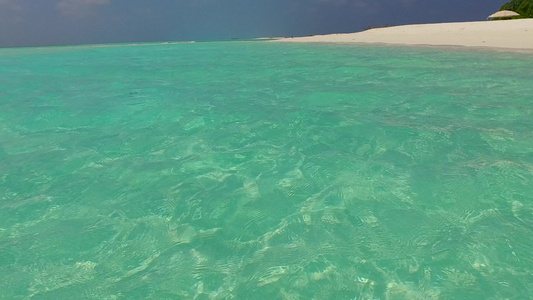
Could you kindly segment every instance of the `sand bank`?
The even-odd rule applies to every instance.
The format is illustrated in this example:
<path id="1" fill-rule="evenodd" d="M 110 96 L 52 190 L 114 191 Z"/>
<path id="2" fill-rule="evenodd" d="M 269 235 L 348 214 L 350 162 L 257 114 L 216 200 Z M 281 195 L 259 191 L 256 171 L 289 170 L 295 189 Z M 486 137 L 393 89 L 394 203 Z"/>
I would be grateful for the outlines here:
<path id="1" fill-rule="evenodd" d="M 373 43 L 415 45 L 448 46 L 483 47 L 500 49 L 533 51 L 533 19 L 519 19 L 517 20 L 493 21 L 446 23 L 407 25 L 372 29 L 355 33 L 322 35 L 303 37 L 278 39 L 279 41 L 290 42 L 347 43 Z"/>

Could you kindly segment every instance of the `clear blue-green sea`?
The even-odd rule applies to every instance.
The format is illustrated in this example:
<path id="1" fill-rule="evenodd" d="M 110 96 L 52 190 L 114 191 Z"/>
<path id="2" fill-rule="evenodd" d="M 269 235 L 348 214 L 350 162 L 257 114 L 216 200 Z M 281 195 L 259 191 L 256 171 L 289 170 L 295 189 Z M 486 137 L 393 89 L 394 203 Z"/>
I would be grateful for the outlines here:
<path id="1" fill-rule="evenodd" d="M 421 299 L 533 299 L 533 54 L 456 49 L 339 45 L 288 44 L 267 42 L 211 42 L 203 43 L 116 45 L 0 49 L 0 299 L 355 299 L 360 300 Z"/>

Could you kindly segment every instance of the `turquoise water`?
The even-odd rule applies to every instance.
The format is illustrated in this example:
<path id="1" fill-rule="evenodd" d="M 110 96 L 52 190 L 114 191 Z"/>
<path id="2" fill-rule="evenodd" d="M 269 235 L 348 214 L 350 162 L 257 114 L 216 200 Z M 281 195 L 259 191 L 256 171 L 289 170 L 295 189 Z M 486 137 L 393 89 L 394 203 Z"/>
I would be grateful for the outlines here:
<path id="1" fill-rule="evenodd" d="M 490 299 L 531 299 L 533 292 L 533 95 L 533 55 L 476 51 L 329 45 L 298 45 L 274 43 L 231 42 L 157 45 L 0 49 L 0 299 Z"/>

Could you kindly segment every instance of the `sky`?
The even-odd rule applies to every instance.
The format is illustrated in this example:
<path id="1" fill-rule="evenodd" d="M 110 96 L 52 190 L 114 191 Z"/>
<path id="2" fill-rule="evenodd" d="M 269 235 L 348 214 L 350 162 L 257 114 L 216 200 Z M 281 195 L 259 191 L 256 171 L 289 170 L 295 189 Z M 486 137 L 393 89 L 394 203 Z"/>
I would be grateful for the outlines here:
<path id="1" fill-rule="evenodd" d="M 239 38 L 294 36 L 361 31 L 370 27 L 410 24 L 467 21 L 481 21 L 499 9 L 507 0 L 0 0 L 0 47 L 88 44 L 167 41 L 216 40 Z"/>

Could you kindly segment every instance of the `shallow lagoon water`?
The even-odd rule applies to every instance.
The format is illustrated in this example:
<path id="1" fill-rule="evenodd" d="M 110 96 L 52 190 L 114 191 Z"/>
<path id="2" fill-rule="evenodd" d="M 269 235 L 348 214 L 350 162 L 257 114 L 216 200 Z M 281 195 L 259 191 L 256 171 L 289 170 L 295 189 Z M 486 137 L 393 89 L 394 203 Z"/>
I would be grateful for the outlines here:
<path id="1" fill-rule="evenodd" d="M 507 299 L 530 299 L 533 294 L 533 102 L 533 55 L 477 51 L 336 45 L 297 45 L 261 42 L 210 43 L 0 49 L 0 299 Z"/>

